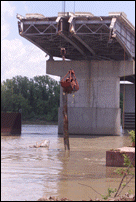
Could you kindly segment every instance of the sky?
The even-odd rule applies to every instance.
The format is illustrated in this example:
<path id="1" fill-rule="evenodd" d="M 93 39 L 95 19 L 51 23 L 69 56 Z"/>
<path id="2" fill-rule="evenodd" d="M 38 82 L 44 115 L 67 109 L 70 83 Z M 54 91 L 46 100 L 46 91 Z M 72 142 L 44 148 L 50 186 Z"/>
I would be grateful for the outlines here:
<path id="1" fill-rule="evenodd" d="M 16 15 L 19 14 L 24 16 L 28 13 L 37 13 L 42 14 L 46 17 L 58 16 L 58 12 L 62 12 L 64 3 L 63 1 L 1 1 L 1 81 L 5 81 L 7 79 L 11 79 L 17 75 L 26 76 L 29 78 L 33 78 L 35 76 L 42 75 L 46 75 L 46 59 L 47 61 L 49 56 L 45 57 L 46 53 L 19 35 Z M 135 1 L 75 1 L 75 8 L 74 5 L 74 1 L 65 1 L 65 12 L 74 12 L 74 8 L 76 12 L 90 12 L 96 16 L 108 16 L 108 12 L 125 12 L 129 21 L 135 26 Z M 61 79 L 55 75 L 51 77 L 59 81 Z"/>

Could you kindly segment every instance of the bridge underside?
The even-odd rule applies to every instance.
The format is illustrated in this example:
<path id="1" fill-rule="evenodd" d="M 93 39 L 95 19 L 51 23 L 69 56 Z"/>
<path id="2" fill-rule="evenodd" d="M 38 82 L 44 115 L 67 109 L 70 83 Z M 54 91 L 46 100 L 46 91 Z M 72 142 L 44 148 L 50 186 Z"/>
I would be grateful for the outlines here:
<path id="1" fill-rule="evenodd" d="M 46 17 L 42 15 L 38 14 L 26 14 L 26 17 L 23 17 L 17 14 L 17 18 L 21 21 L 18 22 L 19 30 L 19 34 L 23 37 L 30 41 L 40 48 L 45 52 L 52 57 L 62 57 L 60 50 L 62 47 L 66 49 L 66 53 L 65 57 L 68 59 L 75 60 L 125 60 L 132 58 L 135 58 L 135 34 L 133 25 L 125 18 L 123 12 L 117 15 L 113 14 L 108 16 L 102 16 L 100 17 L 94 16 L 90 13 L 64 13 L 59 13 L 57 17 Z"/>

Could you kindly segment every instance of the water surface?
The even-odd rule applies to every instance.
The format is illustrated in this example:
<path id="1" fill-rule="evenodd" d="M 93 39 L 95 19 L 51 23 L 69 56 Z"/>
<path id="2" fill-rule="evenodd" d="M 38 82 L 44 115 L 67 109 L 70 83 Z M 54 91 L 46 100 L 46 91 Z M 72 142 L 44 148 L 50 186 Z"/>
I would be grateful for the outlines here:
<path id="1" fill-rule="evenodd" d="M 31 201 L 35 201 L 44 196 L 49 196 L 66 197 L 73 200 L 89 200 L 90 198 L 94 199 L 97 197 L 102 198 L 99 194 L 94 191 L 95 190 L 101 194 L 105 194 L 106 195 L 108 187 L 117 188 L 119 185 L 120 177 L 113 172 L 117 168 L 110 167 L 106 167 L 106 150 L 130 145 L 130 140 L 128 135 L 114 136 L 70 136 L 70 152 L 64 152 L 63 136 L 58 136 L 58 126 L 54 125 L 22 125 L 22 132 L 21 136 L 2 136 L 1 139 L 1 201 L 23 201 L 27 200 Z M 45 148 L 29 148 L 33 145 L 40 142 L 45 139 L 51 140 L 49 149 Z M 130 189 L 133 191 L 135 190 L 135 183 L 134 179 L 124 191 L 123 194 Z"/>

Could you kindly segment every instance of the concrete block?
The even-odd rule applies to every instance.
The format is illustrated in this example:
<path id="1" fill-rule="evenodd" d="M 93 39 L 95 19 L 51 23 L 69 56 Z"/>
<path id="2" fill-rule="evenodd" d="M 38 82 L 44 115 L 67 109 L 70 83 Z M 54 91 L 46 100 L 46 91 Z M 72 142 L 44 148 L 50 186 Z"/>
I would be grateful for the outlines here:
<path id="1" fill-rule="evenodd" d="M 106 166 L 120 167 L 124 167 L 124 158 L 122 154 L 126 154 L 129 158 L 132 163 L 132 164 L 135 168 L 135 148 L 133 147 L 134 148 L 128 147 L 125 147 L 121 148 L 115 149 L 107 151 L 106 152 Z"/>

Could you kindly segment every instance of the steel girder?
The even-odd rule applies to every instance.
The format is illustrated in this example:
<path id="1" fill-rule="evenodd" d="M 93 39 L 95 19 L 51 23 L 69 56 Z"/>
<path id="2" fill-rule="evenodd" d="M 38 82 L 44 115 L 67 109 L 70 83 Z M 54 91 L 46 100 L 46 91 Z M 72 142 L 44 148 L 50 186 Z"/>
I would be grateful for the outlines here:
<path id="1" fill-rule="evenodd" d="M 112 16 L 104 17 L 82 17 L 72 15 L 74 16 L 66 16 L 52 17 L 43 19 L 31 18 L 17 18 L 21 20 L 18 22 L 19 32 L 20 35 L 36 45 L 49 55 L 52 56 L 61 57 L 60 49 L 63 47 L 66 49 L 66 58 L 74 60 L 82 60 L 87 59 L 89 60 L 94 59 L 103 60 L 101 59 L 114 60 L 124 60 L 124 50 L 126 54 L 125 60 L 126 59 L 135 57 L 135 37 L 134 39 L 135 32 L 134 28 L 129 26 L 131 25 L 121 17 Z"/>

